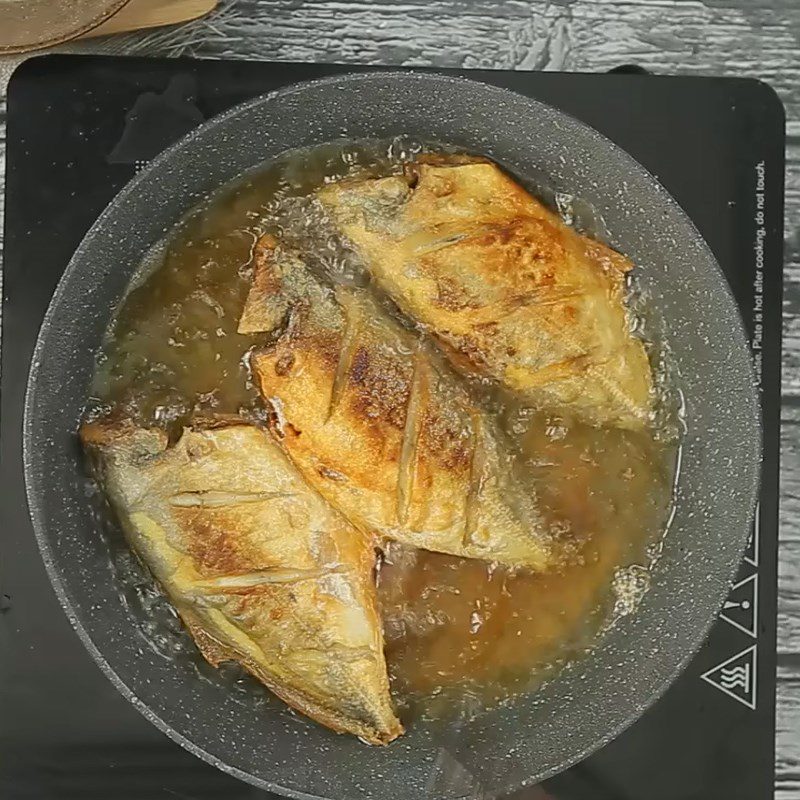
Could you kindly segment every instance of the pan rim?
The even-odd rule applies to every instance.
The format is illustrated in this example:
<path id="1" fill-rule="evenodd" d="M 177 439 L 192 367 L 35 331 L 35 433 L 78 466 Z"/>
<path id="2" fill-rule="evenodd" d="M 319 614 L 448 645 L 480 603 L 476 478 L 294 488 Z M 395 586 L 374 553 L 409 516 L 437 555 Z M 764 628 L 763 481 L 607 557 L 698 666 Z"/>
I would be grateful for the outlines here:
<path id="1" fill-rule="evenodd" d="M 752 376 L 752 362 L 747 352 L 745 328 L 731 289 L 716 259 L 692 220 L 673 197 L 647 169 L 613 141 L 579 119 L 552 105 L 482 81 L 414 69 L 408 70 L 374 70 L 347 73 L 296 83 L 246 101 L 208 120 L 157 156 L 116 195 L 86 233 L 68 263 L 52 297 L 38 334 L 26 385 L 23 424 L 23 460 L 27 503 L 37 541 L 51 583 L 61 604 L 82 642 L 102 671 L 129 702 L 160 730 L 190 752 L 226 772 L 257 787 L 304 800 L 326 800 L 324 795 L 310 794 L 260 778 L 230 765 L 184 736 L 142 702 L 108 662 L 81 621 L 55 563 L 51 545 L 46 534 L 47 523 L 36 497 L 37 487 L 31 445 L 39 368 L 46 339 L 57 307 L 64 294 L 68 277 L 83 257 L 98 232 L 121 204 L 179 151 L 192 147 L 194 140 L 205 132 L 253 109 L 302 92 L 311 87 L 401 79 L 480 87 L 497 95 L 524 99 L 527 104 L 543 108 L 569 120 L 603 148 L 612 151 L 628 173 L 637 173 L 646 180 L 691 228 L 696 243 L 716 270 L 715 278 L 733 313 L 735 329 L 731 335 L 739 352 L 747 356 Z M 655 692 L 650 693 L 646 702 L 583 749 L 550 769 L 498 789 L 505 793 L 539 782 L 572 766 L 613 739 L 634 722 L 665 692 L 703 643 L 726 596 L 725 592 L 715 595 L 715 613 L 707 617 L 706 623 L 692 634 L 690 647 L 685 649 L 673 668 L 663 675 Z M 756 394 L 752 382 L 748 393 L 751 441 L 747 461 L 750 466 L 747 524 L 739 535 L 737 564 L 745 550 L 753 520 L 760 481 L 763 446 L 763 427 Z M 729 586 L 734 575 L 726 575 Z"/>

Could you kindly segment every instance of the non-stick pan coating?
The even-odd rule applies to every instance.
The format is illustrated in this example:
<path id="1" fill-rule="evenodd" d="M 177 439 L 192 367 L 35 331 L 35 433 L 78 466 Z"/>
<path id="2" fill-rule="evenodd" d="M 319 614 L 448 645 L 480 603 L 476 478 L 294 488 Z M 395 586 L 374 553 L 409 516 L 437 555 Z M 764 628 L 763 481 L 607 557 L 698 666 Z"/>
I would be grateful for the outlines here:
<path id="1" fill-rule="evenodd" d="M 380 73 L 352 75 L 298 85 L 243 105 L 205 125 L 158 158 L 120 194 L 92 228 L 74 256 L 54 296 L 38 340 L 29 380 L 24 435 L 26 482 L 34 526 L 52 582 L 77 632 L 110 680 L 158 727 L 197 755 L 258 786 L 300 797 L 413 799 L 463 796 L 471 785 L 493 794 L 531 783 L 568 766 L 607 741 L 638 716 L 663 691 L 700 644 L 726 592 L 747 539 L 758 480 L 760 436 L 750 362 L 741 321 L 720 269 L 691 222 L 653 177 L 634 160 L 592 129 L 551 107 L 488 85 L 428 74 Z M 574 664 L 544 689 L 491 712 L 458 730 L 438 731 L 419 723 L 389 748 L 373 749 L 293 715 L 276 702 L 266 708 L 240 703 L 221 680 L 199 680 L 190 664 L 166 660 L 146 645 L 113 580 L 106 544 L 98 533 L 86 492 L 76 431 L 93 370 L 93 357 L 112 311 L 145 252 L 197 201 L 243 172 L 289 149 L 343 138 L 386 137 L 398 134 L 451 143 L 493 157 L 520 175 L 535 178 L 586 200 L 601 212 L 615 245 L 640 267 L 641 284 L 652 294 L 664 319 L 686 401 L 687 427 L 677 494 L 677 510 L 648 594 L 636 614 L 619 622 L 592 656 Z"/>

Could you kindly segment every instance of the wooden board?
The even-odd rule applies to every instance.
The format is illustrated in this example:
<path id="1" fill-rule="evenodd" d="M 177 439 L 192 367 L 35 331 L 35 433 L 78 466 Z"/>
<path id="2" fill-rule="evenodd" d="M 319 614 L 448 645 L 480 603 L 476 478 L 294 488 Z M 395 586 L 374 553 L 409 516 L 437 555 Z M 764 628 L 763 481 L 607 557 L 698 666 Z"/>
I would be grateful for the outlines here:
<path id="1" fill-rule="evenodd" d="M 217 6 L 217 0 L 131 0 L 126 6 L 111 18 L 85 34 L 80 38 L 92 38 L 125 32 L 181 23 L 196 19 L 207 14 Z"/>

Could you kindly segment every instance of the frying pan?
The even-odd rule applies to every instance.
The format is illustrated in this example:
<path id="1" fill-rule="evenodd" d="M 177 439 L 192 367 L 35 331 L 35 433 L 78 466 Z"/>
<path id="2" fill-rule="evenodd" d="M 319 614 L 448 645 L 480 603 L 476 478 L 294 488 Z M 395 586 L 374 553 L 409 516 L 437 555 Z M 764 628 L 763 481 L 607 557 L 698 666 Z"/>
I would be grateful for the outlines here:
<path id="1" fill-rule="evenodd" d="M 29 377 L 24 426 L 24 462 L 30 512 L 49 575 L 72 624 L 105 674 L 148 719 L 191 752 L 254 785 L 295 797 L 412 799 L 504 793 L 562 770 L 613 738 L 663 692 L 701 643 L 727 591 L 749 534 L 758 482 L 760 431 L 751 367 L 741 320 L 721 271 L 695 228 L 672 198 L 642 166 L 598 133 L 554 108 L 488 85 L 430 74 L 384 73 L 351 75 L 302 84 L 254 100 L 210 121 L 160 156 L 122 191 L 92 227 L 73 257 L 55 293 L 40 332 Z M 673 521 L 640 608 L 608 630 L 592 654 L 573 663 L 540 690 L 462 724 L 443 729 L 419 722 L 388 748 L 369 748 L 350 737 L 338 736 L 289 712 L 278 703 L 246 703 L 223 676 L 200 679 L 191 663 L 163 657 L 143 643 L 137 611 L 123 601 L 109 566 L 109 555 L 86 496 L 81 455 L 75 435 L 104 328 L 143 256 L 185 212 L 224 183 L 289 149 L 347 138 L 389 137 L 399 134 L 452 144 L 494 158 L 521 177 L 532 178 L 587 201 L 602 215 L 614 245 L 639 265 L 641 286 L 655 299 L 678 370 L 687 426 Z"/>

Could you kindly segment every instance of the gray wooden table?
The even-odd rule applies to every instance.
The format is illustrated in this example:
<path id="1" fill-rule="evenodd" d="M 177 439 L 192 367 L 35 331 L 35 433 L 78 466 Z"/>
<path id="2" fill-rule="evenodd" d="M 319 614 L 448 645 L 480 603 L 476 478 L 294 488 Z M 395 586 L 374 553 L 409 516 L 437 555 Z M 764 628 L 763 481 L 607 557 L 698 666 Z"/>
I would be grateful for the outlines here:
<path id="1" fill-rule="evenodd" d="M 800 0 L 478 0 L 223 0 L 222 8 L 209 19 L 175 29 L 125 36 L 71 48 L 87 51 L 273 60 L 297 60 L 535 70 L 604 71 L 623 63 L 637 63 L 657 73 L 757 76 L 773 84 L 787 110 L 786 239 L 784 323 L 780 572 L 778 655 L 778 711 L 776 797 L 780 800 L 800 800 Z M 0 60 L 0 140 L 4 135 L 4 87 L 13 59 Z M 2 184 L 4 148 L 0 148 L 0 180 Z"/>

